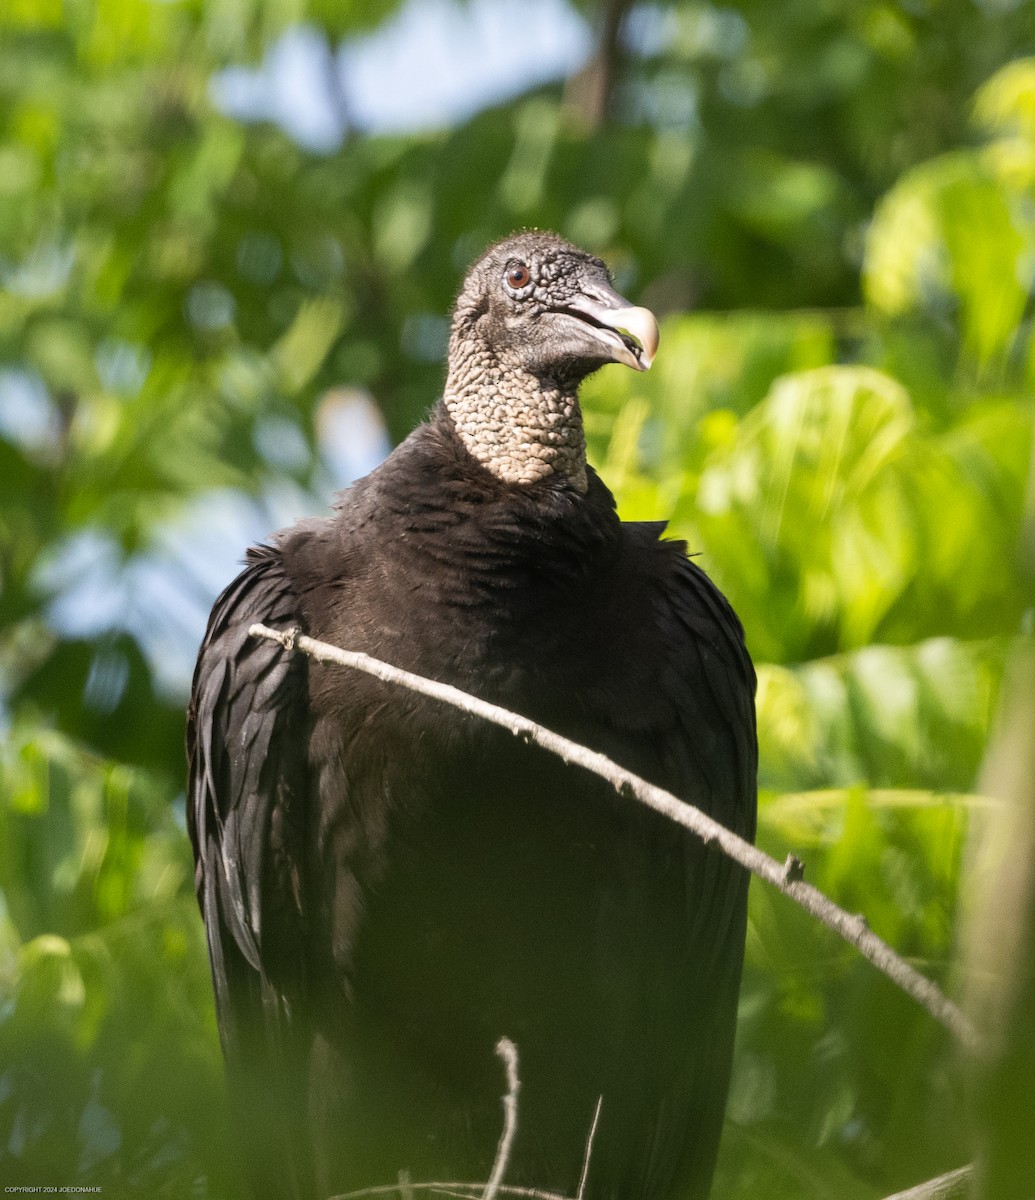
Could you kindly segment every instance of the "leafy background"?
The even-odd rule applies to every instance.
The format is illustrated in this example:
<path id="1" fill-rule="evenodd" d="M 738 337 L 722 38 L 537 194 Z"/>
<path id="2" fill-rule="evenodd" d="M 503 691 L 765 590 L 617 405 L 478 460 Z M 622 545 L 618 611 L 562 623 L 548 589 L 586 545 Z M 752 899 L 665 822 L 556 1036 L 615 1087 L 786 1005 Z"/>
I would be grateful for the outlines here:
<path id="1" fill-rule="evenodd" d="M 967 1064 L 945 1033 L 851 952 L 776 894 L 754 888 L 736 1067 L 715 1198 L 871 1200 L 977 1159 L 976 1195 L 1033 1195 L 1032 775 L 1032 394 L 1035 381 L 1035 6 L 1028 0 L 824 0 L 579 4 L 590 56 L 565 79 L 525 86 L 518 39 L 515 93 L 466 117 L 418 132 L 367 131 L 351 118 L 334 85 L 336 46 L 397 20 L 397 6 L 366 0 L 6 0 L 0 20 L 0 1181 L 103 1187 L 106 1196 L 238 1197 L 205 956 L 183 819 L 182 703 L 201 618 L 247 541 L 326 503 L 329 492 L 422 418 L 441 384 L 445 315 L 465 263 L 488 241 L 526 223 L 552 227 L 609 259 L 621 288 L 663 315 L 663 352 L 649 377 L 608 369 L 585 389 L 589 449 L 628 518 L 668 516 L 742 614 L 759 668 L 762 845 L 806 858 L 808 876 L 964 1001 L 992 1041 L 987 1063 Z M 223 69 L 253 66 L 299 30 L 324 54 L 341 125 L 325 146 L 307 148 L 273 122 L 236 120 L 216 103 Z"/>

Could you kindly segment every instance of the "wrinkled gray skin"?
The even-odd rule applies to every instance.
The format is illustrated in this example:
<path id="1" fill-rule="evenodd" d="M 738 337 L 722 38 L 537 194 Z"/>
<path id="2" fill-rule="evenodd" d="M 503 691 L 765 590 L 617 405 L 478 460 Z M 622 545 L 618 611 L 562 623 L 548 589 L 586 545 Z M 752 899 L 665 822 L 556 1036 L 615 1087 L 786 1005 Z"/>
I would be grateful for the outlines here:
<path id="1" fill-rule="evenodd" d="M 615 292 L 604 263 L 551 234 L 531 232 L 512 237 L 491 248 L 468 274 L 456 305 L 450 342 L 449 373 L 443 399 L 462 440 L 472 454 L 499 477 L 509 482 L 530 483 L 556 473 L 570 479 L 581 493 L 586 491 L 585 444 L 576 391 L 583 378 L 607 362 L 619 362 L 642 371 L 649 367 L 658 344 L 657 323 L 647 309 L 635 308 Z"/>

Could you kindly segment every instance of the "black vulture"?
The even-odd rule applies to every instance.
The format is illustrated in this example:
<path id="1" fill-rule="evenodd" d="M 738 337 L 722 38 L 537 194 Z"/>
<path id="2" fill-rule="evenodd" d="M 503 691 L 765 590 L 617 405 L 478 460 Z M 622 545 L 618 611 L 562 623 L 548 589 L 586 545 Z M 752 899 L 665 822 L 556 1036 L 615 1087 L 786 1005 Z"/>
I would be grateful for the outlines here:
<path id="1" fill-rule="evenodd" d="M 256 620 L 364 652 L 505 706 L 585 744 L 702 808 L 746 838 L 754 835 L 756 796 L 754 673 L 734 611 L 679 541 L 663 539 L 664 523 L 621 523 L 611 493 L 587 463 L 578 384 L 606 362 L 646 370 L 658 345 L 655 317 L 618 296 L 604 263 L 553 235 L 532 230 L 495 244 L 469 270 L 454 308 L 445 392 L 430 416 L 380 466 L 341 495 L 333 517 L 303 521 L 248 552 L 245 569 L 216 601 L 197 664 L 189 717 L 189 821 L 228 1075 L 256 1196 L 310 1199 L 410 1181 L 487 1181 L 501 1135 L 504 1074 L 493 1047 L 506 1036 L 520 1054 L 518 1122 L 504 1182 L 586 1200 L 700 1200 L 709 1193 L 728 1086 L 746 923 L 747 875 L 720 853 L 591 775 L 472 717 L 354 671 L 319 664 L 247 634 Z M 599 1103 L 587 1170 L 587 1139 Z"/>

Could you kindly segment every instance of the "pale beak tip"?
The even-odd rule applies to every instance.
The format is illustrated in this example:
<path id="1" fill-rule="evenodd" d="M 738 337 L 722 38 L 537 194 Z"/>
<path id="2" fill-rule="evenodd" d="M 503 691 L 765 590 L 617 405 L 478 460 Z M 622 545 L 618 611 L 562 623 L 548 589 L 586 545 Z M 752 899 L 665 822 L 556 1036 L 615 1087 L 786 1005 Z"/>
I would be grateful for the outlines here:
<path id="1" fill-rule="evenodd" d="M 641 347 L 639 355 L 639 360 L 642 370 L 649 370 L 653 363 L 659 346 L 660 334 L 658 323 L 653 313 L 645 308 L 635 308 L 628 314 L 636 319 L 629 322 L 629 332 L 635 336 Z"/>

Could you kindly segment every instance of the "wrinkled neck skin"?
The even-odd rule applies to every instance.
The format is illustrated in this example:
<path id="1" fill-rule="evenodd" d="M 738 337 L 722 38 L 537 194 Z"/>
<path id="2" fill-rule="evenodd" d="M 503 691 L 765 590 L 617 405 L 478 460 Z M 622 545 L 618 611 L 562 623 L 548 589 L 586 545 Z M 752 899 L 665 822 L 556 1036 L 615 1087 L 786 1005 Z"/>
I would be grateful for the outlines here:
<path id="1" fill-rule="evenodd" d="M 536 376 L 479 340 L 472 339 L 455 335 L 450 340 L 449 373 L 442 398 L 460 439 L 471 454 L 496 476 L 510 483 L 528 484 L 554 476 L 563 477 L 582 495 L 587 491 L 586 448 L 576 382 L 566 383 Z"/>

